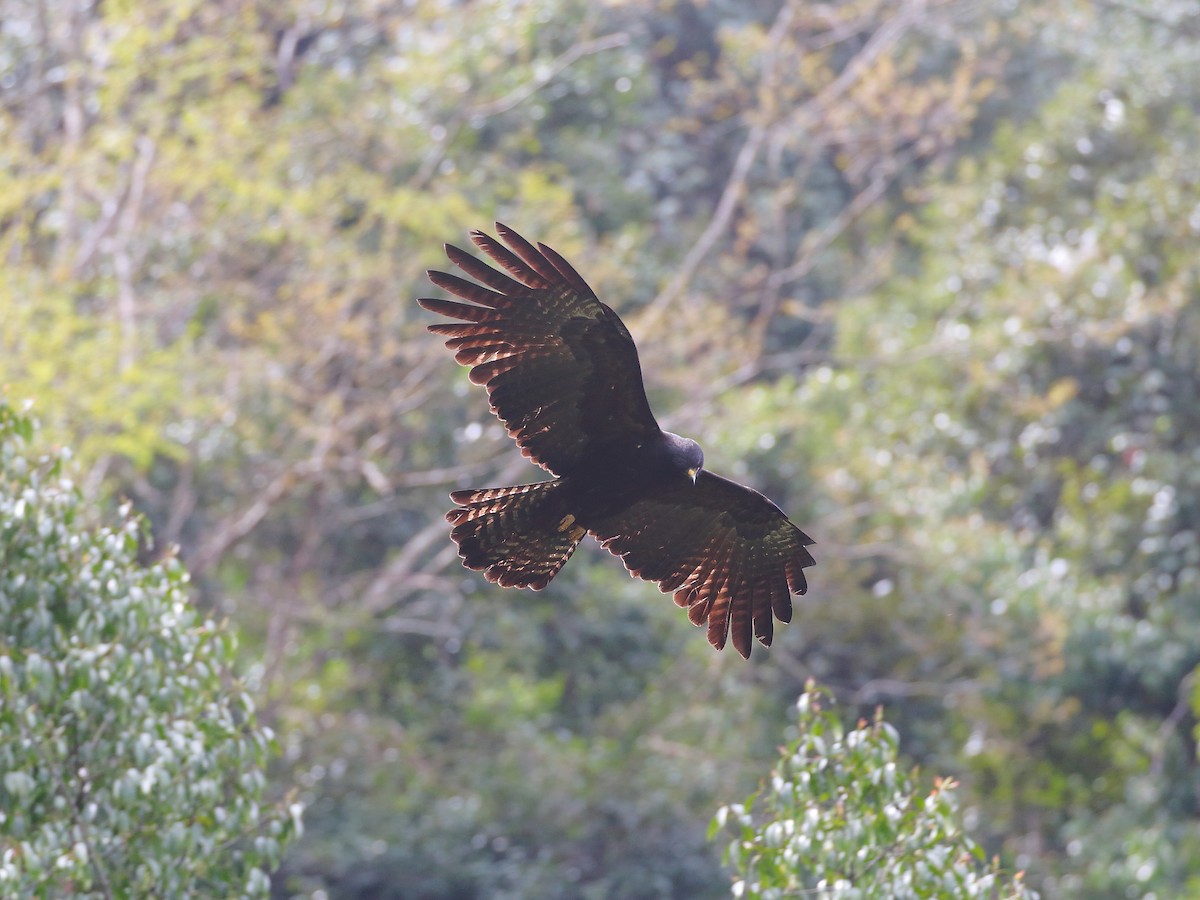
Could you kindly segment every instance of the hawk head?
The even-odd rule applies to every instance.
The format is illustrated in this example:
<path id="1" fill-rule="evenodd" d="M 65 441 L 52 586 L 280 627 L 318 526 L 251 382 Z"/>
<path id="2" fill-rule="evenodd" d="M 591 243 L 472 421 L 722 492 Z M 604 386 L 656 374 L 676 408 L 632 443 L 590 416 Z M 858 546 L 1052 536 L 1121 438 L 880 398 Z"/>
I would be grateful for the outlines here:
<path id="1" fill-rule="evenodd" d="M 667 459 L 671 468 L 686 475 L 694 484 L 703 468 L 704 456 L 702 449 L 697 442 L 668 432 L 664 432 Z"/>

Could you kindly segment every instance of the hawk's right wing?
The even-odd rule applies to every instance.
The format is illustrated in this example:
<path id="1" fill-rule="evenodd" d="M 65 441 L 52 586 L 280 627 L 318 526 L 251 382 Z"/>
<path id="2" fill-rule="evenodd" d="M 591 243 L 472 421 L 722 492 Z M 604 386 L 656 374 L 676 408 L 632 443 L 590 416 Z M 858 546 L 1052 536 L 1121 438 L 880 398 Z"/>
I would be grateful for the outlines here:
<path id="1" fill-rule="evenodd" d="M 628 570 L 637 577 L 658 583 L 663 592 L 674 592 L 675 604 L 687 608 L 689 619 L 696 625 L 706 623 L 709 642 L 720 650 L 729 636 L 738 653 L 748 659 L 754 638 L 769 647 L 773 636 L 773 617 L 788 623 L 792 615 L 791 594 L 804 594 L 808 588 L 803 570 L 815 563 L 807 548 L 815 542 L 794 525 L 776 505 L 757 491 L 703 470 L 694 484 L 683 478 L 658 485 L 624 512 L 591 524 L 593 533 L 612 553 L 621 556 Z"/>

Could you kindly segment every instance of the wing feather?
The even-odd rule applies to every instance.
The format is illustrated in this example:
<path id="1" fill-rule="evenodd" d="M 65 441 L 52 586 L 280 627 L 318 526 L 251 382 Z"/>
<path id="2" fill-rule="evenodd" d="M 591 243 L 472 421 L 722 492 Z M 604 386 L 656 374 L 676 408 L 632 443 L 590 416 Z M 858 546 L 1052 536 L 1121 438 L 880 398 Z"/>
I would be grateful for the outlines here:
<path id="1" fill-rule="evenodd" d="M 576 270 L 560 255 L 550 247 L 543 243 L 538 243 L 537 247 L 540 252 L 552 265 L 567 283 L 580 292 L 589 292 L 590 288 Z"/>
<path id="2" fill-rule="evenodd" d="M 618 316 L 600 301 L 570 264 L 543 243 L 535 246 L 501 222 L 496 229 L 507 246 L 480 231 L 472 232 L 472 239 L 507 275 L 459 248 L 447 244 L 447 258 L 481 285 L 454 274 L 430 270 L 430 281 L 464 301 L 427 298 L 417 300 L 423 308 L 456 321 L 429 325 L 429 330 L 444 337 L 458 362 L 470 368 L 470 381 L 487 387 L 492 408 L 528 458 L 558 476 L 586 470 L 598 460 L 661 435 L 647 402 L 634 342 Z"/>
<path id="3" fill-rule="evenodd" d="M 490 236 L 480 231 L 471 231 L 472 242 L 516 278 L 525 287 L 539 290 L 551 288 L 552 282 L 547 281 L 512 252 Z"/>
<path id="4" fill-rule="evenodd" d="M 657 582 L 663 591 L 673 591 L 675 604 L 687 609 L 690 622 L 706 625 L 709 642 L 719 650 L 729 639 L 739 654 L 748 658 L 755 638 L 766 647 L 773 640 L 773 617 L 787 623 L 792 617 L 792 593 L 803 594 L 808 589 L 803 569 L 815 564 L 807 548 L 813 543 L 774 503 L 755 491 L 704 470 L 694 484 L 682 478 L 652 486 L 626 509 L 589 523 L 592 532 L 610 552 L 621 557 L 632 575 Z"/>
<path id="5" fill-rule="evenodd" d="M 424 308 L 432 312 L 478 324 L 487 324 L 501 321 L 504 316 L 495 309 L 434 298 L 419 298 L 418 303 Z M 469 326 L 445 323 L 429 326 L 429 330 L 437 334 L 454 334 Z"/>
<path id="6" fill-rule="evenodd" d="M 723 649 L 730 631 L 734 613 L 739 604 L 735 602 L 734 585 L 735 570 L 738 563 L 738 555 L 735 548 L 728 547 L 732 542 L 733 534 L 727 531 L 723 536 L 723 551 L 713 556 L 715 563 L 706 578 L 700 597 L 703 598 L 705 590 L 712 597 L 711 608 L 707 622 L 707 637 L 711 645 L 718 650 Z M 735 648 L 744 655 L 735 638 Z"/>
<path id="7" fill-rule="evenodd" d="M 562 274 L 532 244 L 515 231 L 502 223 L 497 222 L 496 226 L 498 235 L 532 271 L 536 272 L 549 286 L 564 281 Z M 575 284 L 570 287 L 576 288 Z"/>
<path id="8" fill-rule="evenodd" d="M 493 268 L 464 250 L 454 245 L 448 244 L 444 247 L 448 257 L 452 263 L 472 277 L 503 295 L 513 295 L 522 291 L 523 285 Z"/>
<path id="9" fill-rule="evenodd" d="M 763 645 L 769 647 L 773 641 L 774 619 L 772 613 L 772 607 L 769 601 L 764 602 L 760 599 L 761 587 L 754 587 L 750 603 L 752 609 L 754 637 Z"/>
<path id="10" fill-rule="evenodd" d="M 455 275 L 435 270 L 431 270 L 426 274 L 432 283 L 462 298 L 476 304 L 494 309 L 502 307 L 508 304 L 509 298 L 505 295 L 481 286 Z"/>
<path id="11" fill-rule="evenodd" d="M 731 607 L 729 629 L 731 642 L 738 653 L 747 658 L 752 648 L 753 634 L 753 621 L 756 611 L 753 606 L 754 594 L 751 581 L 754 571 L 759 545 L 748 541 L 742 553 L 732 555 L 730 561 L 730 574 L 728 590 L 731 596 Z"/>

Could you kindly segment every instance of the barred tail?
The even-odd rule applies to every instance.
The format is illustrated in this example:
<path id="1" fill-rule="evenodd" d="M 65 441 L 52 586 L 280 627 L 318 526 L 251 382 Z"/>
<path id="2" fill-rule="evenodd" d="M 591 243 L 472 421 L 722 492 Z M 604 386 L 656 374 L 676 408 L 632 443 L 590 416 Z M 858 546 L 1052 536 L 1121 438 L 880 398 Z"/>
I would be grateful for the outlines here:
<path id="1" fill-rule="evenodd" d="M 573 553 L 585 532 L 562 502 L 561 480 L 519 486 L 453 492 L 450 497 L 458 506 L 445 516 L 454 527 L 451 534 L 457 545 L 465 567 L 483 571 L 488 580 L 506 587 L 528 587 L 538 591 L 549 583 Z"/>

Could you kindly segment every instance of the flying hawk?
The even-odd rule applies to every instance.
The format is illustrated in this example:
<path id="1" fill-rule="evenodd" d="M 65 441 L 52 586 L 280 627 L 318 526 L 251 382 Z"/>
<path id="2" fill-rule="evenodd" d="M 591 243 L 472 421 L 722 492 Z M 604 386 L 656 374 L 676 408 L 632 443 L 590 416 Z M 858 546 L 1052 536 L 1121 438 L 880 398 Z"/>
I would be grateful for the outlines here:
<path id="1" fill-rule="evenodd" d="M 623 560 L 629 571 L 671 593 L 695 625 L 706 624 L 709 642 L 719 651 L 729 638 L 740 655 L 749 658 L 753 637 L 769 647 L 773 636 L 773 616 L 786 624 L 792 617 L 791 595 L 807 592 L 804 569 L 815 562 L 806 548 L 814 542 L 764 495 L 703 469 L 703 452 L 696 442 L 661 430 L 649 408 L 633 338 L 616 313 L 603 303 L 570 264 L 545 244 L 532 245 L 513 230 L 497 222 L 503 244 L 481 231 L 472 231 L 472 242 L 507 274 L 451 244 L 445 248 L 451 262 L 482 285 L 453 274 L 430 270 L 430 281 L 464 301 L 420 298 L 421 307 L 456 321 L 431 325 L 428 330 L 443 337 L 459 363 L 471 367 L 470 381 L 487 387 L 492 408 L 527 458 L 557 477 L 537 484 L 452 492 L 457 507 L 446 515 L 465 566 L 506 587 L 545 588 L 588 533 Z"/>

